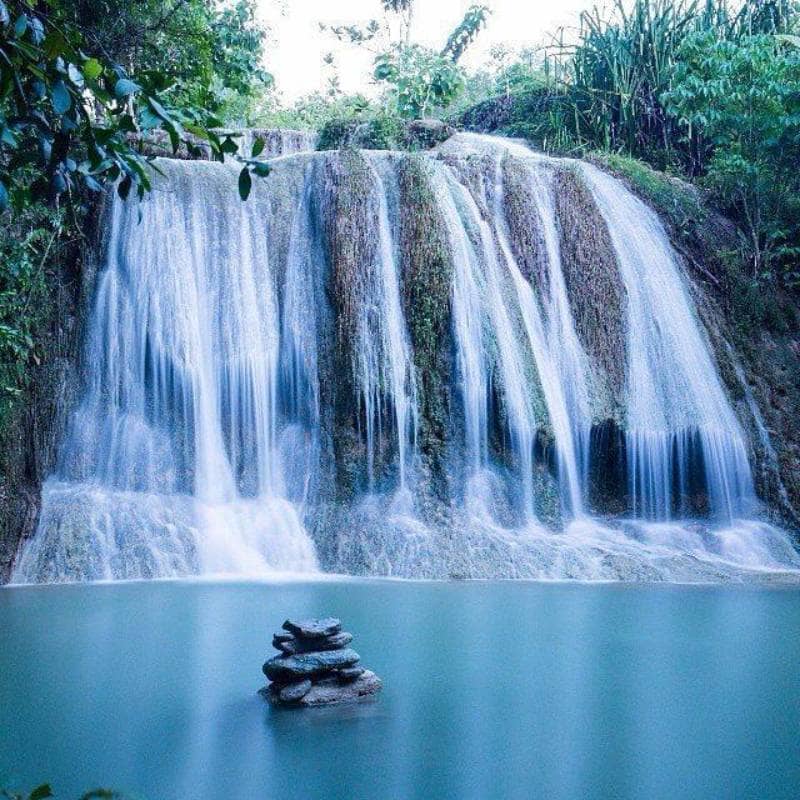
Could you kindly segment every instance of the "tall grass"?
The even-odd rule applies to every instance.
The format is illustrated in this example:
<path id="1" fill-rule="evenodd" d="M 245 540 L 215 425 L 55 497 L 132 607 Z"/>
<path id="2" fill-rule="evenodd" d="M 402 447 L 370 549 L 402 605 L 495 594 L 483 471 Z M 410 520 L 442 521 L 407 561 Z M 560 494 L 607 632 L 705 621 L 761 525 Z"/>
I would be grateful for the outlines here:
<path id="1" fill-rule="evenodd" d="M 778 33 L 790 31 L 795 19 L 796 5 L 792 0 L 750 0 L 735 3 L 727 0 L 623 0 L 615 0 L 609 10 L 597 6 L 581 14 L 576 43 L 568 43 L 562 32 L 549 49 L 545 61 L 545 70 L 551 80 L 551 90 L 560 95 L 559 101 L 551 104 L 554 124 L 564 128 L 573 145 L 579 147 L 597 147 L 634 154 L 662 167 L 678 162 L 692 174 L 702 169 L 696 144 L 677 128 L 677 121 L 666 114 L 660 98 L 670 88 L 670 79 L 680 45 L 690 33 L 711 31 L 721 39 L 734 39 L 755 33 Z"/>

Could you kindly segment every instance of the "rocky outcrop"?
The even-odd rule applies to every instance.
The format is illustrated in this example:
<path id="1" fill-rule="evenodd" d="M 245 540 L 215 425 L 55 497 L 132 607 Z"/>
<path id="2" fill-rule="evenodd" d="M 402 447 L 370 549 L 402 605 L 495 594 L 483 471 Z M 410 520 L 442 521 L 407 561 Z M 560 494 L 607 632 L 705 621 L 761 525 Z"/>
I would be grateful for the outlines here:
<path id="1" fill-rule="evenodd" d="M 564 520 L 556 454 L 559 433 L 542 393 L 534 349 L 542 337 L 525 329 L 525 320 L 557 318 L 547 301 L 557 296 L 582 346 L 558 351 L 587 353 L 585 372 L 560 369 L 559 375 L 585 374 L 589 400 L 580 410 L 583 437 L 590 440 L 588 478 L 581 478 L 583 497 L 593 513 L 623 515 L 631 508 L 625 421 L 614 409 L 626 372 L 625 292 L 609 237 L 617 228 L 599 214 L 581 172 L 563 160 L 529 157 L 516 143 L 500 144 L 486 137 L 458 137 L 433 153 L 365 153 L 348 149 L 280 159 L 246 205 L 239 202 L 231 165 L 163 162 L 176 191 L 152 193 L 145 203 L 176 197 L 167 225 L 163 213 L 148 221 L 160 242 L 182 228 L 184 203 L 191 207 L 218 258 L 220 320 L 234 321 L 226 364 L 246 350 L 253 321 L 237 310 L 252 286 L 274 288 L 276 306 L 252 312 L 274 350 L 274 421 L 263 429 L 277 435 L 288 484 L 284 508 L 305 516 L 296 526 L 313 536 L 317 556 L 306 563 L 336 572 L 434 577 L 450 574 L 478 576 L 595 575 L 579 554 L 574 568 L 561 562 L 567 539 L 541 540 L 529 561 L 506 533 L 520 526 L 520 466 L 532 452 L 534 513 L 539 523 L 557 529 Z M 736 233 L 689 188 L 656 173 L 627 173 L 609 158 L 602 165 L 618 174 L 664 217 L 691 279 L 695 307 L 716 355 L 718 370 L 750 439 L 759 493 L 790 522 L 800 499 L 800 351 L 796 302 L 783 296 L 776 312 L 754 293 L 735 258 Z M 183 452 L 181 439 L 175 449 L 179 490 L 155 499 L 159 514 L 131 530 L 121 523 L 107 537 L 103 519 L 136 518 L 141 507 L 139 489 L 125 492 L 125 507 L 114 475 L 106 484 L 68 475 L 47 486 L 55 513 L 41 515 L 40 530 L 52 519 L 49 537 L 39 537 L 35 569 L 15 573 L 23 580 L 61 580 L 158 576 L 199 572 L 191 492 L 193 443 Z M 42 367 L 31 365 L 32 387 L 3 434 L 2 569 L 6 578 L 20 539 L 37 527 L 40 482 L 53 471 L 57 442 L 78 381 L 77 352 L 83 303 L 92 298 L 92 250 L 53 281 L 55 301 Z M 289 697 L 329 697 L 335 681 L 357 678 L 358 662 L 342 661 L 353 637 L 340 631 L 297 631 L 279 633 L 276 680 Z M 235 427 L 231 417 L 251 407 L 248 384 L 229 369 L 223 383 L 241 394 L 217 419 L 243 500 L 258 491 L 248 453 L 236 449 L 253 429 L 243 412 Z M 139 297 L 159 297 L 160 275 L 172 276 L 155 253 L 122 259 L 121 284 L 152 275 Z M 406 484 L 399 493 L 395 397 L 414 407 Z M 401 335 L 385 346 L 387 284 L 394 289 Z M 475 463 L 468 460 L 466 391 L 480 386 L 472 417 Z M 181 432 L 166 413 L 159 426 L 141 420 L 155 440 Z M 105 463 L 88 445 L 93 437 L 80 435 L 79 464 Z M 391 354 L 399 365 L 414 364 L 399 380 L 385 367 Z M 136 223 L 127 209 L 125 242 L 138 242 Z M 188 525 L 177 529 L 161 505 L 174 512 L 178 506 Z M 158 334 L 160 343 L 170 344 L 172 311 Z M 611 385 L 601 402 L 592 371 Z M 107 564 L 89 545 L 98 542 L 113 554 Z M 547 339 L 554 353 L 567 340 L 555 331 Z M 462 570 L 463 550 L 484 555 Z M 136 458 L 124 458 L 133 481 L 139 481 Z M 372 403 L 374 432 L 368 434 L 364 407 Z M 265 555 L 272 567 L 286 550 L 277 548 Z M 469 481 L 476 464 L 484 471 L 480 484 Z M 476 364 L 469 387 L 463 379 L 472 358 Z M 100 500 L 91 494 L 100 485 L 112 489 Z M 115 322 L 98 341 L 114 341 Z M 283 348 L 296 338 L 301 357 Z M 149 395 L 149 374 L 135 388 Z M 565 295 L 559 277 L 550 264 L 562 264 Z M 75 485 L 66 500 L 59 491 L 72 480 Z M 669 330 L 669 314 L 660 317 L 660 331 Z M 192 264 L 180 285 L 192 285 Z"/>
<path id="2" fill-rule="evenodd" d="M 373 149 L 419 151 L 431 149 L 444 141 L 457 131 L 450 124 L 434 119 L 422 119 L 402 121 L 391 115 L 368 116 L 364 115 L 330 120 L 323 126 L 317 144 L 319 150 L 352 149 Z"/>
<path id="3" fill-rule="evenodd" d="M 69 225 L 54 241 L 41 268 L 45 270 L 48 289 L 47 296 L 38 300 L 35 358 L 30 361 L 21 393 L 6 406 L 0 420 L 0 584 L 8 581 L 20 543 L 34 533 L 39 517 L 42 484 L 55 467 L 60 442 L 68 415 L 76 399 L 79 382 L 79 353 L 102 246 L 97 237 L 105 211 L 102 198 L 89 213 L 75 221 L 74 225 L 85 225 L 85 230 L 79 233 Z M 21 234 L 12 225 L 2 235 L 16 236 Z"/>
<path id="4" fill-rule="evenodd" d="M 657 171 L 638 161 L 618 156 L 595 154 L 589 159 L 616 175 L 659 214 L 669 233 L 673 245 L 683 258 L 697 309 L 714 350 L 719 372 L 749 438 L 757 492 L 784 525 L 800 529 L 800 346 L 800 297 L 774 285 L 762 287 L 755 281 L 741 253 L 736 227 L 715 208 L 709 197 L 690 184 Z"/>
<path id="5" fill-rule="evenodd" d="M 624 326 L 626 297 L 607 227 L 578 171 L 574 168 L 565 166 L 557 170 L 555 177 L 555 200 L 563 272 L 577 333 L 593 363 L 599 367 L 599 373 L 609 381 L 607 389 L 618 405 L 623 391 L 625 376 L 625 333 Z"/>
<path id="6" fill-rule="evenodd" d="M 418 379 L 418 399 L 420 415 L 419 446 L 425 460 L 432 493 L 441 500 L 447 499 L 448 487 L 445 478 L 445 444 L 455 422 L 451 352 L 453 347 L 452 334 L 451 288 L 453 267 L 445 227 L 429 184 L 425 163 L 417 157 L 404 159 L 399 168 L 400 210 L 400 245 L 405 311 Z"/>
<path id="7" fill-rule="evenodd" d="M 284 621 L 283 630 L 273 635 L 273 646 L 282 653 L 265 661 L 262 669 L 270 683 L 263 691 L 268 700 L 276 705 L 299 706 L 315 706 L 353 701 L 376 694 L 382 687 L 381 681 L 374 673 L 359 666 L 360 656 L 347 646 L 352 640 L 352 634 L 342 631 L 341 621 L 333 618 Z"/>

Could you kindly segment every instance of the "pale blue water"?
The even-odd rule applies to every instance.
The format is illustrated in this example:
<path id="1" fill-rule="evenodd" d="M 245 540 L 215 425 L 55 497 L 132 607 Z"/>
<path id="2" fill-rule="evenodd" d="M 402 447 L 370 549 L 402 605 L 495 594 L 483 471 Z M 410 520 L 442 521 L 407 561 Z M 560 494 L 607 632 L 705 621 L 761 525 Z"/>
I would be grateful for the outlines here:
<path id="1" fill-rule="evenodd" d="M 147 583 L 5 589 L 0 591 L 0 769 L 6 783 L 25 788 L 47 779 L 64 799 L 101 784 L 153 799 L 352 798 L 667 798 L 793 800 L 800 792 L 800 591 L 793 589 L 509 583 L 416 583 L 353 581 L 271 585 L 261 584 Z M 270 652 L 270 636 L 287 615 L 332 614 L 343 618 L 366 665 L 383 677 L 386 689 L 376 702 L 356 707 L 287 712 L 269 709 L 255 691 L 263 684 L 259 666 Z"/>

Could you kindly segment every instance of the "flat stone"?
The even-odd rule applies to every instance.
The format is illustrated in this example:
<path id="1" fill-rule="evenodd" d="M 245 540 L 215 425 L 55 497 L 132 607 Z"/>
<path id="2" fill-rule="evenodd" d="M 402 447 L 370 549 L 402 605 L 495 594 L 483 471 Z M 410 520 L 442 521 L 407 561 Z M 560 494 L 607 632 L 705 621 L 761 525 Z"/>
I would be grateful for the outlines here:
<path id="1" fill-rule="evenodd" d="M 293 639 L 275 643 L 273 640 L 273 646 L 284 654 L 287 655 L 293 655 L 299 652 L 299 646 L 297 640 Z"/>
<path id="2" fill-rule="evenodd" d="M 287 703 L 293 703 L 299 701 L 307 694 L 312 687 L 312 682 L 307 679 L 305 680 L 288 684 L 281 688 L 278 696 L 281 701 Z"/>
<path id="3" fill-rule="evenodd" d="M 304 653 L 288 656 L 280 655 L 268 660 L 263 666 L 262 670 L 269 680 L 281 683 L 288 683 L 307 678 L 314 678 L 325 675 L 337 669 L 351 667 L 360 660 L 360 656 L 352 649 L 337 650 Z"/>
<path id="4" fill-rule="evenodd" d="M 321 618 L 323 619 L 289 620 L 288 619 L 284 622 L 282 627 L 299 638 L 321 638 L 331 636 L 340 632 L 342 626 L 340 620 L 335 618 Z"/>
<path id="5" fill-rule="evenodd" d="M 324 678 L 313 684 L 309 692 L 293 705 L 308 707 L 360 701 L 378 693 L 382 688 L 382 681 L 371 671 L 365 670 L 362 675 L 352 682 L 341 684 L 336 677 Z M 273 693 L 267 693 L 267 697 L 273 702 L 280 703 L 280 696 Z"/>
<path id="6" fill-rule="evenodd" d="M 360 677 L 365 673 L 365 668 L 357 667 L 349 667 L 338 670 L 336 676 L 339 681 L 343 683 L 347 683 L 355 680 Z"/>
<path id="7" fill-rule="evenodd" d="M 340 632 L 331 636 L 322 638 L 299 639 L 288 633 L 289 638 L 278 639 L 273 636 L 273 646 L 285 654 L 292 655 L 309 652 L 343 649 L 352 642 L 353 636 L 348 632 Z"/>
<path id="8" fill-rule="evenodd" d="M 315 642 L 316 649 L 321 650 L 330 650 L 343 649 L 353 641 L 353 634 L 343 631 L 337 633 Z"/>
<path id="9" fill-rule="evenodd" d="M 276 648 L 280 642 L 294 641 L 295 635 L 287 631 L 278 631 L 273 634 L 273 644 Z"/>

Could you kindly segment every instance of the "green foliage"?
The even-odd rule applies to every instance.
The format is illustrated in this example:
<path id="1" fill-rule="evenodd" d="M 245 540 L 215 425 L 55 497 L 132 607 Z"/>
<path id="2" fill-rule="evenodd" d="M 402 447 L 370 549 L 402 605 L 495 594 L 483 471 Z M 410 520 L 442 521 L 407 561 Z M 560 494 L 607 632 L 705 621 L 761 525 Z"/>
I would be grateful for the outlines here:
<path id="1" fill-rule="evenodd" d="M 464 73 L 451 57 L 421 46 L 401 44 L 378 56 L 375 62 L 374 76 L 377 81 L 387 83 L 390 88 L 389 95 L 401 117 L 418 118 L 426 116 L 433 108 L 443 108 L 448 106 L 464 86 Z"/>
<path id="2" fill-rule="evenodd" d="M 484 5 L 472 5 L 467 10 L 464 17 L 457 27 L 450 34 L 441 54 L 457 62 L 471 43 L 475 40 L 481 29 L 485 27 L 490 12 L 488 7 Z"/>
<path id="3" fill-rule="evenodd" d="M 318 143 L 318 150 L 335 149 L 344 146 L 350 146 L 371 149 L 395 149 L 400 146 L 403 130 L 401 120 L 394 114 L 377 109 L 369 108 L 358 114 L 332 118 L 321 125 Z"/>
<path id="4" fill-rule="evenodd" d="M 37 335 L 47 319 L 49 308 L 49 267 L 51 258 L 62 253 L 68 244 L 65 240 L 66 218 L 65 212 L 49 208 L 42 204 L 35 204 L 25 208 L 9 225 L 0 237 L 0 362 L 0 420 L 21 396 L 30 376 L 30 367 L 39 363 L 43 357 Z"/>
<path id="5" fill-rule="evenodd" d="M 12 16 L 6 1 L 0 0 L 0 210 L 11 204 L 17 211 L 39 198 L 53 200 L 77 190 L 98 191 L 105 181 L 118 181 L 118 193 L 125 199 L 134 188 L 140 197 L 151 187 L 148 162 L 135 148 L 129 135 L 160 130 L 165 131 L 175 151 L 182 143 L 192 152 L 196 151 L 198 138 L 208 143 L 215 158 L 222 160 L 237 149 L 230 137 L 220 138 L 214 130 L 222 122 L 202 108 L 173 105 L 169 100 L 169 76 L 153 70 L 141 70 L 134 78 L 120 64 L 87 54 L 85 32 L 62 18 L 59 0 L 46 0 L 47 16 L 31 12 L 21 0 L 16 3 L 20 12 Z"/>
<path id="6" fill-rule="evenodd" d="M 137 71 L 150 70 L 162 73 L 172 87 L 170 94 L 174 104 L 198 106 L 212 112 L 227 124 L 245 121 L 262 95 L 272 84 L 272 78 L 261 68 L 266 32 L 255 21 L 255 0 L 231 0 L 223 4 L 212 0 L 135 0 L 72 0 L 63 4 L 61 16 L 84 32 L 89 47 L 113 63 L 136 66 Z"/>
<path id="7" fill-rule="evenodd" d="M 711 31 L 688 36 L 679 52 L 679 58 L 672 70 L 672 88 L 661 97 L 669 113 L 677 119 L 687 138 L 699 143 L 703 157 L 704 181 L 743 224 L 755 277 L 770 278 L 775 265 L 783 266 L 787 282 L 800 285 L 800 118 L 800 49 L 787 40 L 764 34 L 733 40 L 718 39 Z"/>
<path id="8" fill-rule="evenodd" d="M 402 118 L 423 118 L 435 109 L 446 109 L 465 87 L 465 74 L 458 64 L 459 59 L 485 25 L 489 12 L 488 7 L 481 5 L 472 5 L 460 23 L 452 32 L 440 52 L 406 41 L 396 42 L 375 58 L 374 77 L 378 82 L 387 84 L 389 88 L 389 100 Z"/>

